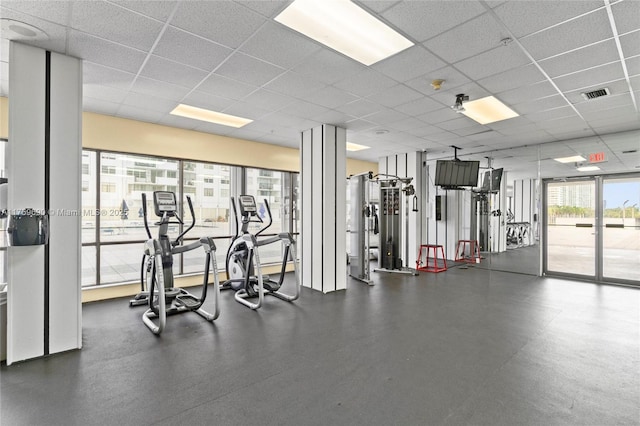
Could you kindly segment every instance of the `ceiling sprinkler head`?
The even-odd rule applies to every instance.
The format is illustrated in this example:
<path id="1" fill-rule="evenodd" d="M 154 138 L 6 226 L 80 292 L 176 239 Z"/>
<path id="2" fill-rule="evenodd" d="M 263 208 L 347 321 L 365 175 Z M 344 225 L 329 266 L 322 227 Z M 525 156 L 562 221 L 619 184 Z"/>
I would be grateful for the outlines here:
<path id="1" fill-rule="evenodd" d="M 431 86 L 432 86 L 434 90 L 440 90 L 442 85 L 445 81 L 446 80 L 440 79 L 436 79 L 431 82 Z"/>
<path id="2" fill-rule="evenodd" d="M 500 40 L 501 45 L 506 46 L 512 43 L 513 41 L 513 39 L 509 37 L 507 37 Z"/>

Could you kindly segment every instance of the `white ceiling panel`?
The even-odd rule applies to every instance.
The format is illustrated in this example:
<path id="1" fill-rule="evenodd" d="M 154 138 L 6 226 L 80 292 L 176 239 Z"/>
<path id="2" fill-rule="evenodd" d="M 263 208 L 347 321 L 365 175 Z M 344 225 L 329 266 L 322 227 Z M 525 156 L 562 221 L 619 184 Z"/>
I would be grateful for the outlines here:
<path id="1" fill-rule="evenodd" d="M 630 57 L 640 55 L 640 30 L 620 37 L 620 41 L 623 53 L 625 57 Z"/>
<path id="2" fill-rule="evenodd" d="M 71 27 L 98 37 L 142 50 L 150 50 L 164 25 L 160 22 L 130 11 L 116 5 L 105 2 L 85 1 L 74 2 L 71 12 Z M 121 22 L 122 25 L 114 26 L 112 22 Z"/>
<path id="3" fill-rule="evenodd" d="M 46 20 L 32 17 L 22 13 L 4 8 L 0 8 L 0 16 L 4 19 L 10 19 L 29 24 L 34 26 L 43 31 L 49 37 L 46 39 L 34 40 L 30 40 L 26 37 L 20 36 L 13 34 L 3 35 L 3 41 L 7 40 L 4 37 L 10 36 L 14 41 L 26 43 L 39 48 L 60 52 L 65 52 L 67 33 L 64 26 L 53 23 Z M 3 60 L 8 61 L 8 50 L 3 48 L 4 54 Z"/>
<path id="4" fill-rule="evenodd" d="M 447 64 L 429 52 L 421 46 L 417 45 L 403 51 L 387 59 L 374 64 L 372 68 L 377 70 L 383 74 L 399 82 L 404 82 L 412 79 L 434 70 L 444 67 Z"/>
<path id="5" fill-rule="evenodd" d="M 630 31 L 636 30 L 638 27 L 638 21 L 640 14 L 640 3 L 636 0 L 621 1 L 614 3 L 611 7 L 617 29 L 619 34 L 624 34 Z"/>
<path id="6" fill-rule="evenodd" d="M 303 62 L 291 69 L 297 73 L 309 76 L 317 80 L 328 84 L 332 84 L 345 78 L 345 76 L 352 75 L 363 71 L 367 69 L 365 66 L 349 58 L 325 48 L 307 58 Z"/>
<path id="7" fill-rule="evenodd" d="M 450 108 L 445 108 L 437 110 L 418 115 L 417 118 L 423 121 L 428 124 L 437 125 L 446 121 L 455 119 L 459 117 L 457 113 Z"/>
<path id="8" fill-rule="evenodd" d="M 157 45 L 153 51 L 154 55 L 158 56 L 187 65 L 209 71 L 211 71 L 233 52 L 231 49 L 202 38 L 197 37 L 174 27 L 169 27 L 165 31 Z"/>
<path id="9" fill-rule="evenodd" d="M 539 62 L 539 64 L 549 76 L 553 78 L 593 67 L 598 66 L 604 63 L 619 61 L 620 59 L 614 39 L 610 39 L 563 54 Z"/>
<path id="10" fill-rule="evenodd" d="M 265 22 L 266 18 L 254 12 L 239 4 L 229 1 L 185 1 L 180 3 L 179 7 L 172 21 L 172 25 L 232 48 L 237 48 Z"/>
<path id="11" fill-rule="evenodd" d="M 216 74 L 240 81 L 252 85 L 260 86 L 270 81 L 285 71 L 281 68 L 260 60 L 241 53 L 235 53 L 223 64 L 216 70 Z"/>
<path id="12" fill-rule="evenodd" d="M 404 85 L 397 85 L 367 97 L 367 99 L 388 107 L 394 107 L 423 97 L 424 95 Z"/>
<path id="13" fill-rule="evenodd" d="M 70 35 L 68 51 L 69 55 L 81 58 L 98 64 L 103 65 L 133 73 L 137 73 L 146 57 L 145 52 L 107 41 L 76 31 L 71 30 Z"/>
<path id="14" fill-rule="evenodd" d="M 318 122 L 318 117 L 325 113 L 329 111 L 329 109 L 325 107 L 306 101 L 296 100 L 295 102 L 288 105 L 281 109 L 280 111 L 286 114 L 289 114 L 293 116 L 305 118 L 313 120 Z"/>
<path id="15" fill-rule="evenodd" d="M 382 13 L 382 16 L 405 34 L 417 41 L 422 42 L 483 13 L 485 9 L 476 0 L 460 2 L 455 1 L 447 2 L 423 1 L 413 1 L 401 2 Z"/>
<path id="16" fill-rule="evenodd" d="M 350 115 L 354 117 L 361 117 L 370 115 L 382 110 L 384 107 L 368 100 L 362 99 L 358 99 L 358 100 L 351 102 L 334 109 L 340 112 Z"/>
<path id="17" fill-rule="evenodd" d="M 207 76 L 207 72 L 202 70 L 198 69 L 162 58 L 157 56 L 151 56 L 146 63 L 143 68 L 140 75 L 150 78 L 186 87 L 193 87 L 201 81 Z"/>
<path id="18" fill-rule="evenodd" d="M 100 99 L 111 102 L 117 103 L 121 103 L 127 96 L 130 92 L 123 90 L 118 89 L 104 85 L 94 84 L 89 84 L 85 83 L 83 86 L 83 96 L 85 96 L 96 99 Z"/>
<path id="19" fill-rule="evenodd" d="M 481 86 L 474 82 L 470 82 L 464 85 L 448 90 L 444 90 L 434 91 L 431 97 L 434 100 L 439 102 L 446 107 L 451 107 L 455 102 L 457 94 L 464 94 L 469 96 L 469 100 L 475 100 L 490 95 L 491 93 L 484 90 Z"/>
<path id="20" fill-rule="evenodd" d="M 111 2 L 124 8 L 137 12 L 141 14 L 158 20 L 163 22 L 167 20 L 173 10 L 177 6 L 178 0 L 111 0 Z"/>
<path id="21" fill-rule="evenodd" d="M 432 125 L 424 125 L 424 126 L 406 130 L 406 132 L 411 134 L 422 138 L 427 137 L 427 138 L 431 135 L 433 135 L 442 132 L 442 129 Z"/>
<path id="22" fill-rule="evenodd" d="M 119 107 L 118 103 L 106 101 L 101 99 L 96 99 L 87 97 L 83 97 L 83 111 L 93 112 L 96 113 L 113 116 L 115 115 Z"/>
<path id="23" fill-rule="evenodd" d="M 380 13 L 388 9 L 399 2 L 398 0 L 393 1 L 383 0 L 357 0 L 354 2 L 362 6 L 366 9 L 376 12 Z"/>
<path id="24" fill-rule="evenodd" d="M 157 122 L 162 119 L 165 113 L 152 109 L 146 108 L 141 108 L 138 106 L 130 106 L 125 104 L 120 106 L 118 110 L 118 114 L 125 115 L 131 119 L 146 122 L 153 123 Z"/>
<path id="25" fill-rule="evenodd" d="M 581 129 L 585 128 L 586 124 L 581 118 L 576 115 L 571 117 L 565 117 L 557 119 L 552 120 L 548 120 L 540 123 L 536 123 L 536 126 L 542 129 L 546 130 L 563 129 L 574 130 Z"/>
<path id="26" fill-rule="evenodd" d="M 306 99 L 310 94 L 323 88 L 326 84 L 304 75 L 289 71 L 265 85 L 265 88 L 294 97 L 301 99 Z"/>
<path id="27" fill-rule="evenodd" d="M 241 128 L 233 131 L 228 134 L 228 136 L 236 138 L 244 139 L 249 140 L 256 140 L 261 137 L 266 135 L 264 132 L 260 132 L 244 128 L 247 126 L 244 126 Z"/>
<path id="28" fill-rule="evenodd" d="M 515 89 L 524 85 L 529 85 L 543 81 L 545 81 L 545 77 L 534 64 L 530 64 L 512 69 L 495 75 L 478 80 L 478 84 L 487 90 L 493 93 L 500 93 L 509 90 Z"/>
<path id="29" fill-rule="evenodd" d="M 215 74 L 212 74 L 198 86 L 198 90 L 220 96 L 238 100 L 257 90 L 258 86 L 252 85 L 219 75 Z"/>
<path id="30" fill-rule="evenodd" d="M 557 91 L 549 81 L 543 81 L 535 84 L 524 86 L 501 93 L 496 97 L 508 105 L 515 105 L 550 96 L 557 95 Z"/>
<path id="31" fill-rule="evenodd" d="M 409 116 L 400 112 L 393 110 L 389 108 L 384 108 L 372 114 L 366 115 L 366 119 L 382 126 L 409 118 Z"/>
<path id="32" fill-rule="evenodd" d="M 372 95 L 397 84 L 393 79 L 383 75 L 376 71 L 371 69 L 367 69 L 359 74 L 353 74 L 346 78 L 334 84 L 334 86 L 341 89 L 359 96 L 364 97 Z"/>
<path id="33" fill-rule="evenodd" d="M 394 108 L 395 110 L 408 115 L 413 116 L 417 116 L 425 113 L 431 111 L 442 108 L 442 104 L 428 97 L 424 96 L 415 100 L 399 105 Z"/>
<path id="34" fill-rule="evenodd" d="M 490 14 L 484 14 L 461 25 L 457 26 L 446 32 L 429 40 L 424 44 L 427 48 L 448 62 L 453 63 L 471 57 L 500 45 L 500 41 L 509 35 L 507 31 L 502 28 Z"/>
<path id="35" fill-rule="evenodd" d="M 372 128 L 376 126 L 376 124 L 366 120 L 362 119 L 356 119 L 346 123 L 346 129 L 356 132 Z"/>
<path id="36" fill-rule="evenodd" d="M 192 130 L 199 126 L 203 125 L 202 121 L 169 114 L 165 114 L 158 122 L 158 123 L 166 126 L 182 128 L 188 130 Z"/>
<path id="37" fill-rule="evenodd" d="M 308 95 L 308 99 L 314 103 L 329 108 L 335 108 L 350 102 L 357 100 L 357 97 L 353 95 L 338 89 L 332 86 L 324 86 L 319 90 Z"/>
<path id="38" fill-rule="evenodd" d="M 453 89 L 462 85 L 469 83 L 471 80 L 452 66 L 448 66 L 428 73 L 415 79 L 405 82 L 406 85 L 427 95 L 434 94 L 436 91 L 431 84 L 433 80 L 445 80 L 442 84 L 442 90 L 446 90 Z"/>
<path id="39" fill-rule="evenodd" d="M 541 0 L 533 0 L 521 2 L 506 2 L 500 6 L 493 9 L 499 18 L 504 22 L 513 34 L 519 37 L 559 24 L 576 16 L 595 10 L 604 6 L 601 1 L 556 1 L 552 2 Z"/>
<path id="40" fill-rule="evenodd" d="M 456 63 L 455 67 L 472 79 L 476 80 L 496 74 L 518 67 L 528 64 L 530 62 L 524 53 L 513 43 L 506 46 L 501 46 L 492 50 Z"/>
<path id="41" fill-rule="evenodd" d="M 561 91 L 569 91 L 584 88 L 594 87 L 612 81 L 625 78 L 620 61 L 616 62 L 564 76 L 555 78 L 554 81 Z"/>
<path id="42" fill-rule="evenodd" d="M 238 116 L 250 119 L 255 120 L 259 119 L 264 116 L 271 113 L 272 111 L 268 109 L 259 107 L 252 103 L 247 102 L 243 101 L 235 101 L 231 106 L 227 108 L 223 111 L 224 113 Z"/>
<path id="43" fill-rule="evenodd" d="M 567 103 L 563 97 L 559 95 L 555 95 L 544 98 L 518 104 L 511 107 L 518 113 L 522 115 L 525 115 L 557 108 L 567 105 Z"/>
<path id="44" fill-rule="evenodd" d="M 318 122 L 322 123 L 335 125 L 341 127 L 346 128 L 346 123 L 354 119 L 355 117 L 349 115 L 338 111 L 330 110 L 326 112 L 317 116 Z M 303 129 L 301 130 L 307 130 Z"/>
<path id="45" fill-rule="evenodd" d="M 230 136 L 236 129 L 232 127 L 219 125 L 214 123 L 204 122 L 200 121 L 193 129 L 195 131 L 209 133 L 213 133 L 219 135 L 226 136 Z"/>
<path id="46" fill-rule="evenodd" d="M 236 101 L 221 97 L 220 97 L 199 91 L 193 91 L 183 98 L 180 103 L 215 111 L 222 111 L 231 106 Z M 177 106 L 178 102 L 172 102 L 173 106 L 169 111 Z"/>
<path id="47" fill-rule="evenodd" d="M 272 111 L 278 110 L 296 101 L 295 98 L 264 89 L 260 89 L 252 93 L 244 98 L 243 101 L 253 104 L 261 108 Z"/>
<path id="48" fill-rule="evenodd" d="M 629 88 L 626 79 L 620 79 L 613 82 L 608 82 L 603 85 L 597 85 L 599 86 L 592 89 L 605 88 L 609 89 L 611 95 L 615 96 L 620 94 L 629 93 Z M 586 101 L 582 95 L 580 94 L 587 90 L 582 88 L 573 91 L 569 91 L 565 92 L 566 97 L 572 104 L 576 105 Z"/>
<path id="49" fill-rule="evenodd" d="M 434 124 L 443 130 L 450 131 L 471 127 L 472 127 L 477 123 L 469 118 L 461 114 L 456 114 L 456 118 L 451 120 L 440 123 Z"/>
<path id="50" fill-rule="evenodd" d="M 278 23 L 272 22 L 268 22 L 239 49 L 241 51 L 255 57 L 285 68 L 290 68 L 302 62 L 304 58 L 315 52 L 320 50 L 320 46 L 316 43 L 306 38 Z"/>
<path id="51" fill-rule="evenodd" d="M 600 111 L 623 106 L 627 106 L 632 107 L 632 102 L 631 97 L 627 94 L 619 94 L 621 95 L 607 96 L 594 99 L 575 105 L 579 112 L 583 114 L 598 112 Z"/>
<path id="52" fill-rule="evenodd" d="M 389 128 L 398 130 L 403 131 L 407 131 L 417 129 L 425 126 L 424 122 L 413 117 L 410 117 L 403 120 L 393 122 L 388 124 Z"/>
<path id="53" fill-rule="evenodd" d="M 275 17 L 280 11 L 284 9 L 287 4 L 291 2 L 291 0 L 234 0 L 238 3 L 268 18 Z"/>
<path id="54" fill-rule="evenodd" d="M 521 40 L 524 47 L 534 58 L 540 60 L 546 58 L 581 47 L 613 37 L 606 10 L 601 9 L 594 12 L 525 38 Z M 568 4 L 574 4 L 573 1 Z"/>
<path id="55" fill-rule="evenodd" d="M 68 25 L 70 6 L 71 8 L 70 2 L 56 1 L 39 2 L 33 1 L 25 1 L 3 0 L 2 3 L 2 7 L 10 10 L 22 13 L 48 21 L 62 25 Z M 8 17 L 5 10 L 0 10 L 0 15 L 4 18 Z"/>
<path id="56" fill-rule="evenodd" d="M 130 92 L 126 97 L 123 102 L 126 105 L 132 107 L 136 107 L 140 109 L 147 109 L 164 113 L 168 113 L 174 109 L 176 105 L 175 101 L 166 100 L 155 96 Z"/>
<path id="57" fill-rule="evenodd" d="M 632 58 L 627 58 L 625 61 L 628 73 L 631 76 L 640 75 L 640 55 Z"/>
<path id="58" fill-rule="evenodd" d="M 532 113 L 527 115 L 526 118 L 533 122 L 545 121 L 567 117 L 575 117 L 576 115 L 575 111 L 569 106 L 564 107 L 556 108 L 555 109 Z"/>
<path id="59" fill-rule="evenodd" d="M 126 92 L 130 87 L 135 78 L 135 74 L 126 72 L 85 61 L 83 62 L 83 82 L 86 88 L 88 86 L 106 86 L 121 90 Z"/>
<path id="60" fill-rule="evenodd" d="M 188 88 L 144 77 L 139 76 L 131 88 L 131 91 L 160 97 L 166 99 L 178 101 L 182 99 L 191 90 Z"/>

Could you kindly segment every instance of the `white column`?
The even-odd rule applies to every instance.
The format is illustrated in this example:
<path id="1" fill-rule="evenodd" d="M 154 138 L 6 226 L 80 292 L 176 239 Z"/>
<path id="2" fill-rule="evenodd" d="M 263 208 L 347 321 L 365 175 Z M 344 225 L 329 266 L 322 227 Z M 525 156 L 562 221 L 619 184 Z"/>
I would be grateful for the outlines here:
<path id="1" fill-rule="evenodd" d="M 326 124 L 303 132 L 301 143 L 301 184 L 302 214 L 301 253 L 302 285 L 326 293 L 346 288 L 346 130 Z"/>
<path id="2" fill-rule="evenodd" d="M 49 246 L 10 247 L 8 251 L 7 338 L 7 364 L 14 362 L 81 347 L 81 278 L 80 191 L 82 76 L 81 60 L 12 42 L 10 46 L 10 60 L 9 137 L 7 163 L 9 211 L 31 208 L 43 211 L 48 207 L 50 215 L 50 233 Z"/>

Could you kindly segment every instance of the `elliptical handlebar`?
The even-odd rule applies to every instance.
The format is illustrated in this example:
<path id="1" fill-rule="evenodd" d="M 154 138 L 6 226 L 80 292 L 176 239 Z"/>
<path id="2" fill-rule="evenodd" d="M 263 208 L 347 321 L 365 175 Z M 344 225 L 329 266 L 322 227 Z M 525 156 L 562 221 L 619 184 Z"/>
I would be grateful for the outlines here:
<path id="1" fill-rule="evenodd" d="M 271 226 L 273 222 L 272 216 L 269 204 L 267 200 L 268 199 L 264 199 L 264 204 L 266 208 L 268 214 L 269 220 L 266 226 L 259 230 L 255 235 L 257 237 Z M 260 222 L 264 222 L 261 219 L 260 217 Z"/>
<path id="2" fill-rule="evenodd" d="M 143 218 L 145 229 L 149 239 L 152 239 L 152 235 L 148 224 L 147 215 L 147 208 L 146 195 L 143 191 L 142 196 L 142 200 Z"/>
<path id="3" fill-rule="evenodd" d="M 171 243 L 174 247 L 180 244 L 180 242 L 185 235 L 195 226 L 196 221 L 195 214 L 192 202 L 190 196 L 187 195 L 186 197 L 190 212 L 192 219 L 192 221 L 189 227 L 181 233 L 178 236 L 175 240 Z M 176 216 L 177 220 L 182 224 L 183 224 L 182 220 L 178 217 Z"/>

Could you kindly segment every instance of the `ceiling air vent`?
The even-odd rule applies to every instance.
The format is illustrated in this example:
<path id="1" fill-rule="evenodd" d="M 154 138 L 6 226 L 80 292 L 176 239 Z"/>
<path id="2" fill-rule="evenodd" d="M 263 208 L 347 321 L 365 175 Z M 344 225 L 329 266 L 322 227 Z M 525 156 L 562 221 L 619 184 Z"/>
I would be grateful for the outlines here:
<path id="1" fill-rule="evenodd" d="M 604 96 L 606 96 L 610 94 L 610 92 L 608 88 L 601 88 L 603 89 L 598 89 L 593 91 L 580 93 L 584 99 L 589 100 Z"/>

